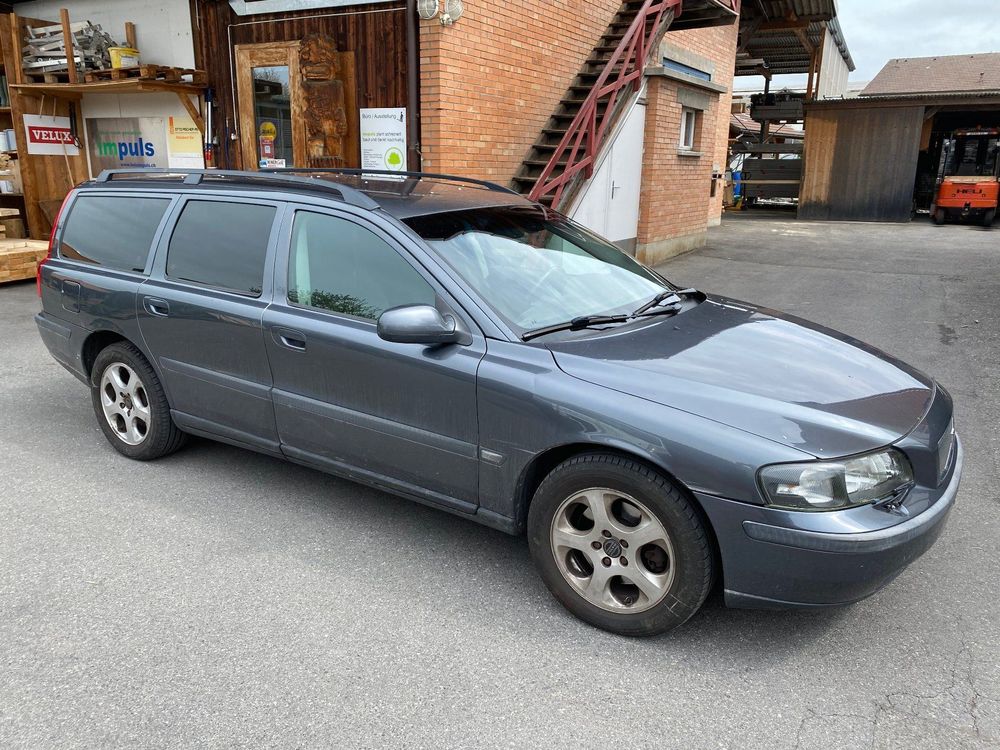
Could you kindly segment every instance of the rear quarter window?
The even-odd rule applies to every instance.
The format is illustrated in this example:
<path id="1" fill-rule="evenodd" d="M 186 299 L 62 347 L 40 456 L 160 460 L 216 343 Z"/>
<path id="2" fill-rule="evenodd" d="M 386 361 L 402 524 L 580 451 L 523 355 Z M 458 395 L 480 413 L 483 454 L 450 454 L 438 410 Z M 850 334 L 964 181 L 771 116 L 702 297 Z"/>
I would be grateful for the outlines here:
<path id="1" fill-rule="evenodd" d="M 150 254 L 153 237 L 170 203 L 170 198 L 80 195 L 76 198 L 64 225 L 58 254 L 64 258 L 124 271 L 143 272 Z"/>

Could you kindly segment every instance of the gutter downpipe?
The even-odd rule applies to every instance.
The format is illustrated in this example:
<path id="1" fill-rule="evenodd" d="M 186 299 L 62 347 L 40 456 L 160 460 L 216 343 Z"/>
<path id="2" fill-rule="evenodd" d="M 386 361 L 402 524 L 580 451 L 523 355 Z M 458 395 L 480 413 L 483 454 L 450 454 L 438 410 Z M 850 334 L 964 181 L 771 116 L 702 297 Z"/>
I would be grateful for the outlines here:
<path id="1" fill-rule="evenodd" d="M 407 83 L 407 100 L 409 112 L 407 117 L 408 169 L 412 171 L 422 171 L 420 144 L 419 57 L 419 39 L 418 16 L 416 6 L 416 0 L 407 0 L 406 7 Z"/>

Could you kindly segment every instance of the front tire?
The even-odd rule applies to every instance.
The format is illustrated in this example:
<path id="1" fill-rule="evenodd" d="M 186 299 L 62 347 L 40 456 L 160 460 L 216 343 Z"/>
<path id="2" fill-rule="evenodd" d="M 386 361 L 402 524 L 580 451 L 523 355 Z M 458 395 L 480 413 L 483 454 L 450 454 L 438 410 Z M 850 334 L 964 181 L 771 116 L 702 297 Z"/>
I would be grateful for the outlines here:
<path id="1" fill-rule="evenodd" d="M 574 615 L 599 628 L 622 635 L 647 636 L 663 633 L 684 623 L 699 610 L 710 590 L 715 574 L 714 554 L 709 535 L 690 499 L 667 478 L 644 464 L 625 457 L 606 453 L 591 453 L 574 457 L 557 466 L 538 487 L 528 512 L 528 542 L 534 562 L 550 592 Z"/>
<path id="2" fill-rule="evenodd" d="M 108 346 L 97 355 L 91 374 L 92 403 L 99 426 L 112 446 L 121 454 L 136 460 L 153 460 L 169 454 L 180 448 L 186 437 L 173 422 L 166 396 L 153 368 L 140 351 L 130 343 L 120 342 Z"/>

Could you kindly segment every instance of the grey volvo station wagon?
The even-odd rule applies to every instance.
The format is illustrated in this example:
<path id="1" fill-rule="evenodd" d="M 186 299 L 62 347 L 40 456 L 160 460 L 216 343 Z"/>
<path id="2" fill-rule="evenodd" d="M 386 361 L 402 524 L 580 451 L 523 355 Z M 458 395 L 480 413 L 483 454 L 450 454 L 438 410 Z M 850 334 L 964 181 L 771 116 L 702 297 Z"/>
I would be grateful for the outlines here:
<path id="1" fill-rule="evenodd" d="M 222 441 L 373 485 L 513 534 L 526 534 L 539 574 L 556 598 L 575 615 L 596 626 L 625 635 L 659 634 L 688 620 L 717 585 L 731 607 L 814 607 L 855 602 L 887 584 L 936 540 L 955 501 L 964 459 L 949 394 L 927 376 L 857 340 L 769 309 L 676 286 L 569 219 L 496 185 L 440 175 L 351 173 L 348 169 L 304 174 L 124 170 L 104 173 L 70 192 L 54 225 L 49 257 L 39 267 L 39 332 L 52 355 L 90 388 L 96 420 L 112 446 L 128 458 L 148 460 L 176 451 L 189 433 Z"/>

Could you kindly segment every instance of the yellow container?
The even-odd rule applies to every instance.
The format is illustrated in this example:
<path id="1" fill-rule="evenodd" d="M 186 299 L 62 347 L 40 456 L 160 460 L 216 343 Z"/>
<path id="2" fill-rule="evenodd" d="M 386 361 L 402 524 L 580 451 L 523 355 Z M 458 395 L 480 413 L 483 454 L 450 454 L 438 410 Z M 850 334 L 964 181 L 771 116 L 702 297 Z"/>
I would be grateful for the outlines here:
<path id="1" fill-rule="evenodd" d="M 139 65 L 139 50 L 128 47 L 112 47 L 108 49 L 110 55 L 112 68 L 118 69 L 119 68 L 134 67 Z"/>

